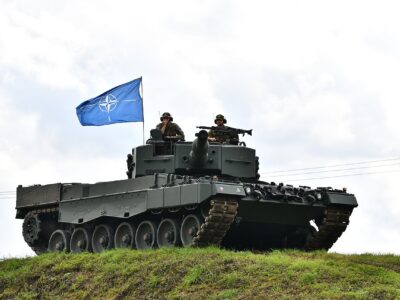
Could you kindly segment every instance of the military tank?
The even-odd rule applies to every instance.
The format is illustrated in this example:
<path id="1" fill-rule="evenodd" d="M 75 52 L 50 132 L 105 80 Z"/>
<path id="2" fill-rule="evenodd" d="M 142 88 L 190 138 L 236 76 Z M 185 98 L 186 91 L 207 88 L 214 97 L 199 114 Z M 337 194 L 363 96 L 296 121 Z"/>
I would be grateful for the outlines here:
<path id="1" fill-rule="evenodd" d="M 198 247 L 216 245 L 232 249 L 253 249 L 264 250 L 282 248 L 296 248 L 308 250 L 329 249 L 347 228 L 352 211 L 358 205 L 355 196 L 344 189 L 333 189 L 329 187 L 311 188 L 307 186 L 296 187 L 288 184 L 260 181 L 258 171 L 258 158 L 255 150 L 238 141 L 225 143 L 209 142 L 207 130 L 200 130 L 194 142 L 188 142 L 163 139 L 159 130 L 152 130 L 151 137 L 145 144 L 134 148 L 127 158 L 128 179 L 90 184 L 82 183 L 61 183 L 17 187 L 16 218 L 23 219 L 23 236 L 27 244 L 38 254 L 48 251 L 99 252 L 114 248 L 130 248 L 143 249 L 161 247 L 193 246 Z"/>

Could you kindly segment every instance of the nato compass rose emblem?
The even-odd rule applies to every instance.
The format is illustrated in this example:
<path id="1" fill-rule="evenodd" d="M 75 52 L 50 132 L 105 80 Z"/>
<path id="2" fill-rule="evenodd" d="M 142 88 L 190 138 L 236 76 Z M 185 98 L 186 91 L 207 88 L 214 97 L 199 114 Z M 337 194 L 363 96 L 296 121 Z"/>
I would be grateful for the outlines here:
<path id="1" fill-rule="evenodd" d="M 109 121 L 111 121 L 110 114 L 117 106 L 119 102 L 118 100 L 115 96 L 111 94 L 107 94 L 105 97 L 100 100 L 98 105 L 99 105 L 100 110 L 107 113 Z"/>

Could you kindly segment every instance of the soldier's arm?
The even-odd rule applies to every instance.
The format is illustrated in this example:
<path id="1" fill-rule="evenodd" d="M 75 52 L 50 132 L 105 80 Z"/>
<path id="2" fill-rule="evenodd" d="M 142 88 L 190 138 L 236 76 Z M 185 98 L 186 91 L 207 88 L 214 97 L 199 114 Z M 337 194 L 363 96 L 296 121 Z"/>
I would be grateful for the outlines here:
<path id="1" fill-rule="evenodd" d="M 216 136 L 215 131 L 211 130 L 208 132 L 208 140 L 211 141 L 216 141 Z"/>
<path id="2" fill-rule="evenodd" d="M 184 141 L 185 140 L 185 136 L 183 131 L 178 124 L 174 124 L 176 125 L 176 131 L 177 135 L 180 135 L 182 140 Z"/>

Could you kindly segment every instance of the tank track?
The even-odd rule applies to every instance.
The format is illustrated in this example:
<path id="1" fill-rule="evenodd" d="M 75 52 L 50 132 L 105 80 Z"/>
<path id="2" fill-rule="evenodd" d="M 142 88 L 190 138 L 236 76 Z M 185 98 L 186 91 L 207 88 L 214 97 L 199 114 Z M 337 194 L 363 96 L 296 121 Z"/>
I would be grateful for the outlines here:
<path id="1" fill-rule="evenodd" d="M 237 200 L 233 199 L 217 198 L 219 199 L 212 199 L 210 202 L 211 207 L 205 220 L 194 239 L 193 240 L 193 247 L 205 247 L 211 245 L 219 245 L 229 229 L 234 220 L 237 213 L 238 205 Z"/>
<path id="2" fill-rule="evenodd" d="M 28 246 L 38 255 L 39 255 L 46 252 L 47 251 L 47 247 L 48 239 L 47 239 L 40 237 L 43 227 L 42 223 L 39 216 L 39 222 L 38 226 L 39 226 L 38 236 L 36 241 L 31 243 L 27 242 Z M 27 213 L 27 216 L 32 215 L 36 215 L 40 216 L 40 214 L 53 213 L 59 212 L 57 207 L 48 207 L 46 208 L 41 208 L 33 210 Z M 24 236 L 24 231 L 23 234 Z"/>
<path id="3" fill-rule="evenodd" d="M 324 249 L 329 250 L 346 229 L 349 222 L 349 218 L 352 212 L 353 207 L 341 206 L 332 206 L 325 209 L 325 214 L 321 220 L 315 223 L 318 227 L 318 231 L 313 232 L 308 238 L 304 248 L 308 251 L 319 250 Z"/>

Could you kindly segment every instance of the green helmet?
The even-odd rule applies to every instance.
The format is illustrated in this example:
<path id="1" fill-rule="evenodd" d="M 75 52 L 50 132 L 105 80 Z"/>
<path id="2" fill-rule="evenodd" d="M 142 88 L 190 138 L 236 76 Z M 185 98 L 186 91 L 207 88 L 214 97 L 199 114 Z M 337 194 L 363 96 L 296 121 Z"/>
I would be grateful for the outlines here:
<path id="1" fill-rule="evenodd" d="M 223 115 L 222 114 L 218 114 L 215 118 L 215 119 L 214 123 L 217 124 L 217 119 L 223 120 L 224 125 L 226 122 L 227 124 L 227 121 Z"/>
<path id="2" fill-rule="evenodd" d="M 169 112 L 164 112 L 160 118 L 160 122 L 161 120 L 162 122 L 163 118 L 169 118 L 169 119 L 172 123 L 173 119 L 173 118 Z"/>

